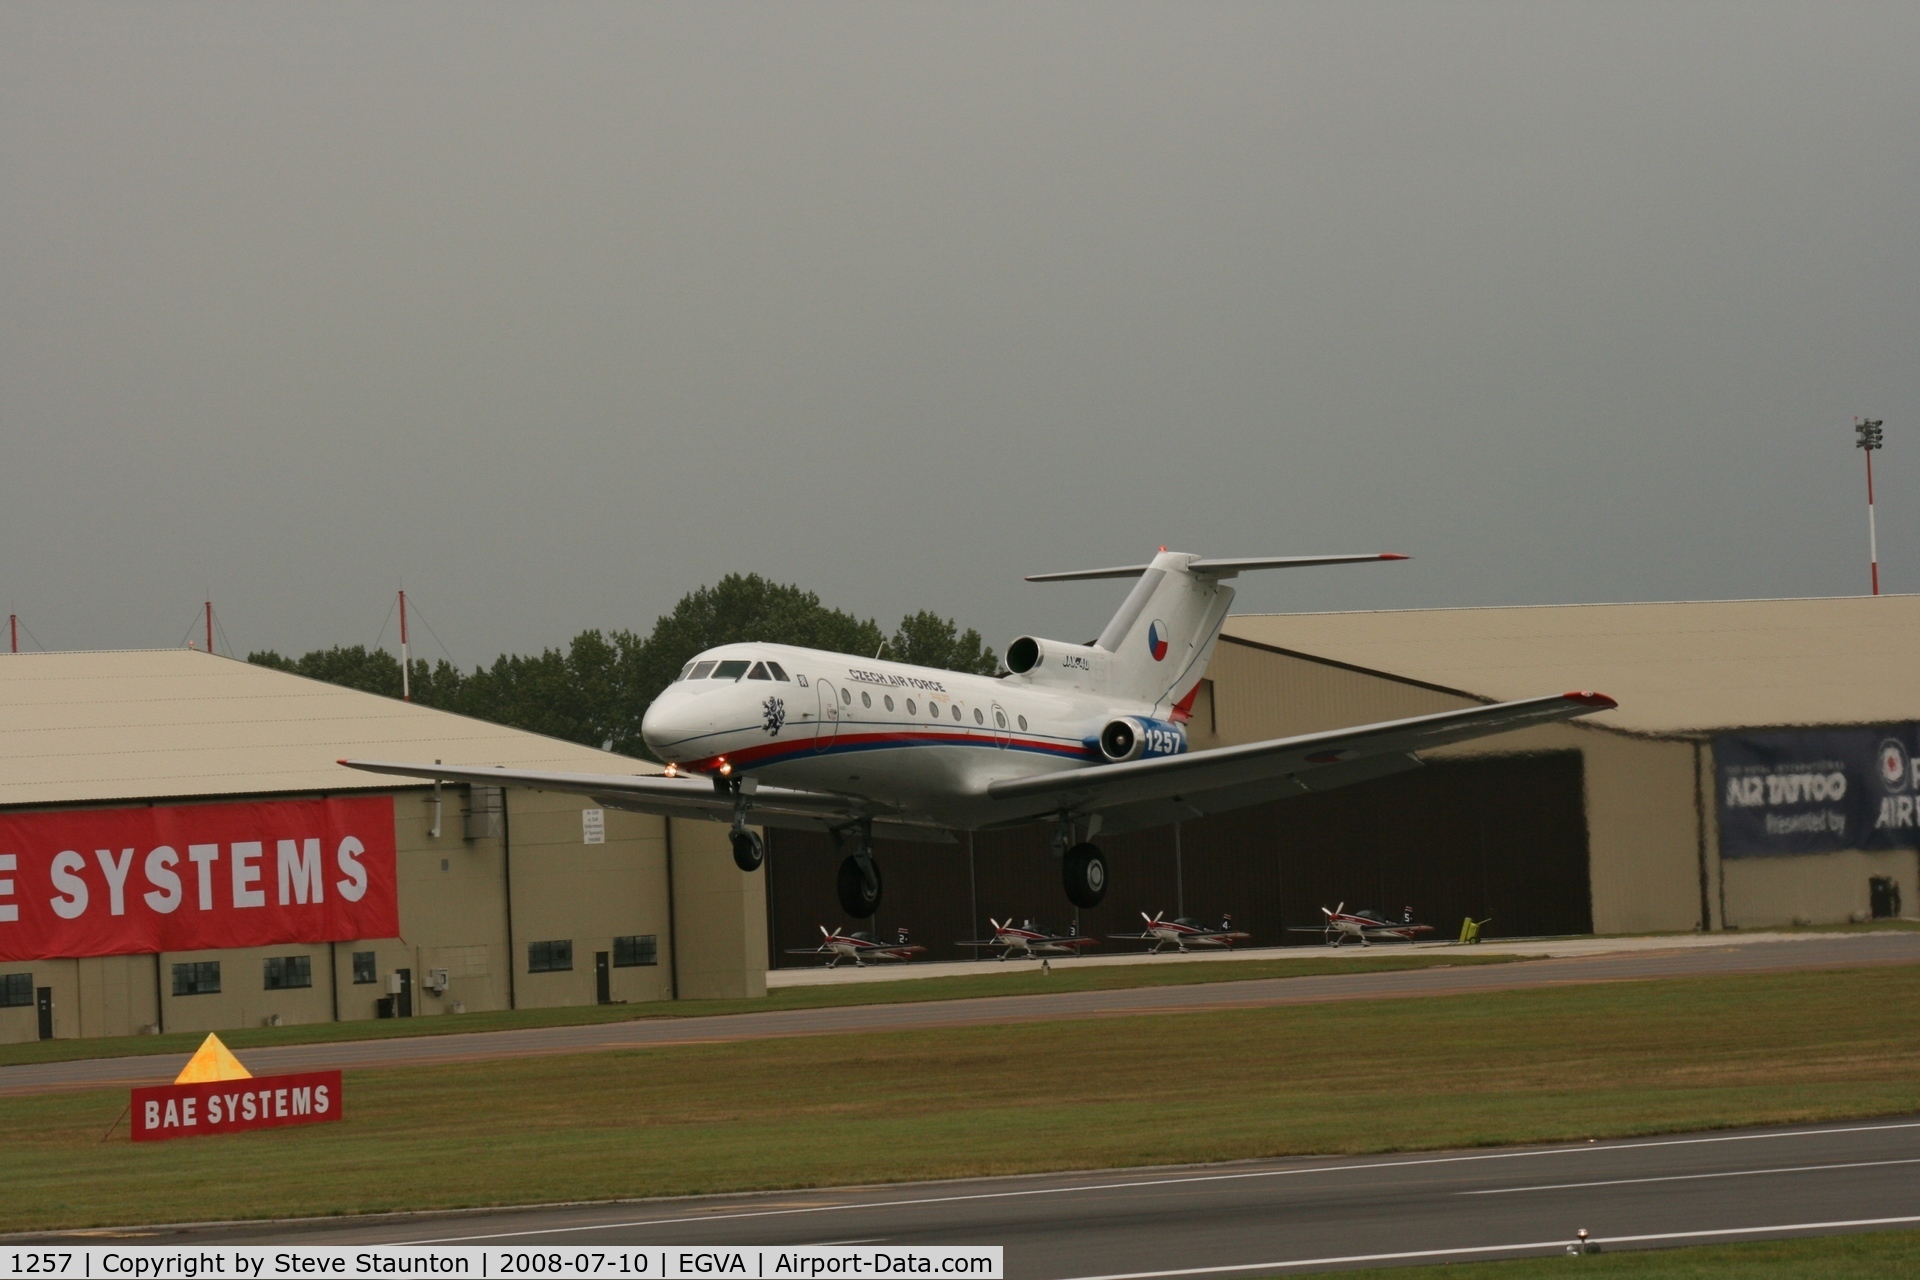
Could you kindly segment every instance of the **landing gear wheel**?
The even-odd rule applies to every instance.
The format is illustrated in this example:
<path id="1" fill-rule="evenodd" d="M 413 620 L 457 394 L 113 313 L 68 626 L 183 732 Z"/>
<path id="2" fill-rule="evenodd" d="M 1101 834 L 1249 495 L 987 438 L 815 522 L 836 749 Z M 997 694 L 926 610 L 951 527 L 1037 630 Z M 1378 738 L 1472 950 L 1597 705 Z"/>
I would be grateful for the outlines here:
<path id="1" fill-rule="evenodd" d="M 865 859 L 849 855 L 840 866 L 837 878 L 837 890 L 840 903 L 847 916 L 856 919 L 870 919 L 876 914 L 883 893 L 879 867 L 871 858 Z"/>
<path id="2" fill-rule="evenodd" d="M 761 835 L 752 831 L 740 831 L 731 833 L 731 841 L 734 860 L 741 871 L 751 873 L 760 869 L 765 859 L 765 847 Z"/>
<path id="3" fill-rule="evenodd" d="M 1090 843 L 1081 843 L 1070 849 L 1063 858 L 1063 876 L 1066 894 L 1074 905 L 1083 908 L 1092 908 L 1099 905 L 1106 893 L 1109 879 L 1107 863 L 1101 849 Z"/>

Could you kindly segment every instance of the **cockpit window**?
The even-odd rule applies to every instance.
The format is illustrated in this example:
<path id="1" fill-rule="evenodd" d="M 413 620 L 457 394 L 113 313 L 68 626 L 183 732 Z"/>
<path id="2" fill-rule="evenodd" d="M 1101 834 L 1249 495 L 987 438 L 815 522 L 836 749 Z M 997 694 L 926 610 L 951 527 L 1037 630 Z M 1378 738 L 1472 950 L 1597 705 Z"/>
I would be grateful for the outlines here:
<path id="1" fill-rule="evenodd" d="M 717 679 L 737 680 L 746 673 L 751 664 L 748 660 L 728 660 L 719 663 L 710 678 Z"/>
<path id="2" fill-rule="evenodd" d="M 695 680 L 705 678 L 709 675 L 716 663 L 712 661 L 704 661 L 693 664 L 692 668 L 686 678 Z"/>
<path id="3" fill-rule="evenodd" d="M 754 680 L 771 680 L 772 678 L 768 671 L 766 664 L 762 662 L 756 662 L 748 673 L 747 678 Z"/>
<path id="4" fill-rule="evenodd" d="M 683 680 L 687 678 L 688 673 L 695 664 L 690 662 L 684 666 L 680 672 L 675 678 L 675 682 Z"/>
<path id="5" fill-rule="evenodd" d="M 781 666 L 776 662 L 768 661 L 766 665 L 775 680 L 786 682 L 790 679 L 787 674 Z"/>

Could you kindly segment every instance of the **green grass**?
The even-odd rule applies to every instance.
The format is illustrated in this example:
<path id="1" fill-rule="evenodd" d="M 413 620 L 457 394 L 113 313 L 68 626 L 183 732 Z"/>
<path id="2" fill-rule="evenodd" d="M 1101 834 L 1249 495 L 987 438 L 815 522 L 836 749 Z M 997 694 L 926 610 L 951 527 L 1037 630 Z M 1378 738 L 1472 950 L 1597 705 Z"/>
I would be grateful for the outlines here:
<path id="1" fill-rule="evenodd" d="M 396 1019 L 221 1030 L 221 1039 L 234 1049 L 619 1022 L 650 1018 L 691 1017 L 781 1010 L 1212 983 L 1257 979 L 1511 962 L 1525 957 L 1411 951 L 1352 959 L 1318 956 L 1218 962 L 1076 967 L 1069 961 L 1044 974 L 1037 964 L 994 966 L 995 972 L 953 977 L 779 988 L 760 999 L 666 1001 L 616 1005 L 590 1005 Z M 0 1046 L 0 1065 L 190 1052 L 204 1040 L 205 1032 L 24 1042 Z"/>
<path id="2" fill-rule="evenodd" d="M 1563 1255 L 1547 1258 L 1406 1268 L 1370 1269 L 1340 1272 L 1343 1276 L 1401 1280 L 1534 1280 L 1539 1277 L 1567 1280 L 1574 1271 L 1581 1277 L 1629 1277 L 1639 1280 L 1847 1280 L 1865 1276 L 1920 1276 L 1920 1231 L 1839 1235 L 1804 1239 L 1606 1253 L 1570 1259 Z"/>
<path id="3" fill-rule="evenodd" d="M 434 1208 L 882 1182 L 1289 1155 L 1462 1147 L 1920 1112 L 1920 965 L 1867 969 L 1599 984 L 1475 995 L 695 1045 L 468 1064 L 348 1072 L 343 1122 L 309 1128 L 140 1145 L 99 1139 L 127 1102 L 124 1091 L 0 1099 L 0 1146 L 8 1173 L 0 1230 Z"/>

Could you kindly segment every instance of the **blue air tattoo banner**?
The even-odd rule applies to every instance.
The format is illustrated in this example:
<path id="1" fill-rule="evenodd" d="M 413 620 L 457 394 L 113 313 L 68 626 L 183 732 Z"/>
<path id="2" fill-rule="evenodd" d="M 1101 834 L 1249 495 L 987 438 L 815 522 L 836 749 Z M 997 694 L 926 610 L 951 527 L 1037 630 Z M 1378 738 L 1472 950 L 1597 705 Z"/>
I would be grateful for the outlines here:
<path id="1" fill-rule="evenodd" d="M 1725 859 L 1865 850 L 1920 848 L 1920 822 L 1916 818 L 1916 799 L 1920 797 L 1920 726 L 1913 723 L 1875 728 L 1773 731 L 1721 735 L 1714 738 L 1721 854 Z"/>

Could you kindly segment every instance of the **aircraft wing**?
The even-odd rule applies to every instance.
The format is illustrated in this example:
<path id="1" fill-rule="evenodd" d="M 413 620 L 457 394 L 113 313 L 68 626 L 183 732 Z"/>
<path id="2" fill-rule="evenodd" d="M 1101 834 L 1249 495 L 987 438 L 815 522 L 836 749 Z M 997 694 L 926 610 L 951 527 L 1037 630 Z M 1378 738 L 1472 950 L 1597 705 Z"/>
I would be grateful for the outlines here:
<path id="1" fill-rule="evenodd" d="M 1420 766 L 1416 751 L 1612 709 L 1615 700 L 1598 693 L 1570 693 L 1437 713 L 1424 716 L 1170 756 L 1096 766 L 991 782 L 987 792 L 996 801 L 1022 803 L 1026 818 L 1057 811 L 1106 815 L 1102 831 L 1116 832 L 1360 782 Z"/>
<path id="2" fill-rule="evenodd" d="M 670 816 L 732 821 L 733 799 L 717 791 L 709 778 L 644 774 L 599 774 L 349 759 L 337 762 L 344 766 L 375 773 L 479 785 L 508 786 L 589 795 L 607 807 Z M 761 785 L 748 796 L 747 820 L 754 825 L 824 831 L 861 816 L 875 816 L 875 833 L 912 840 L 952 840 L 951 832 L 886 819 L 885 811 L 849 796 Z"/>

